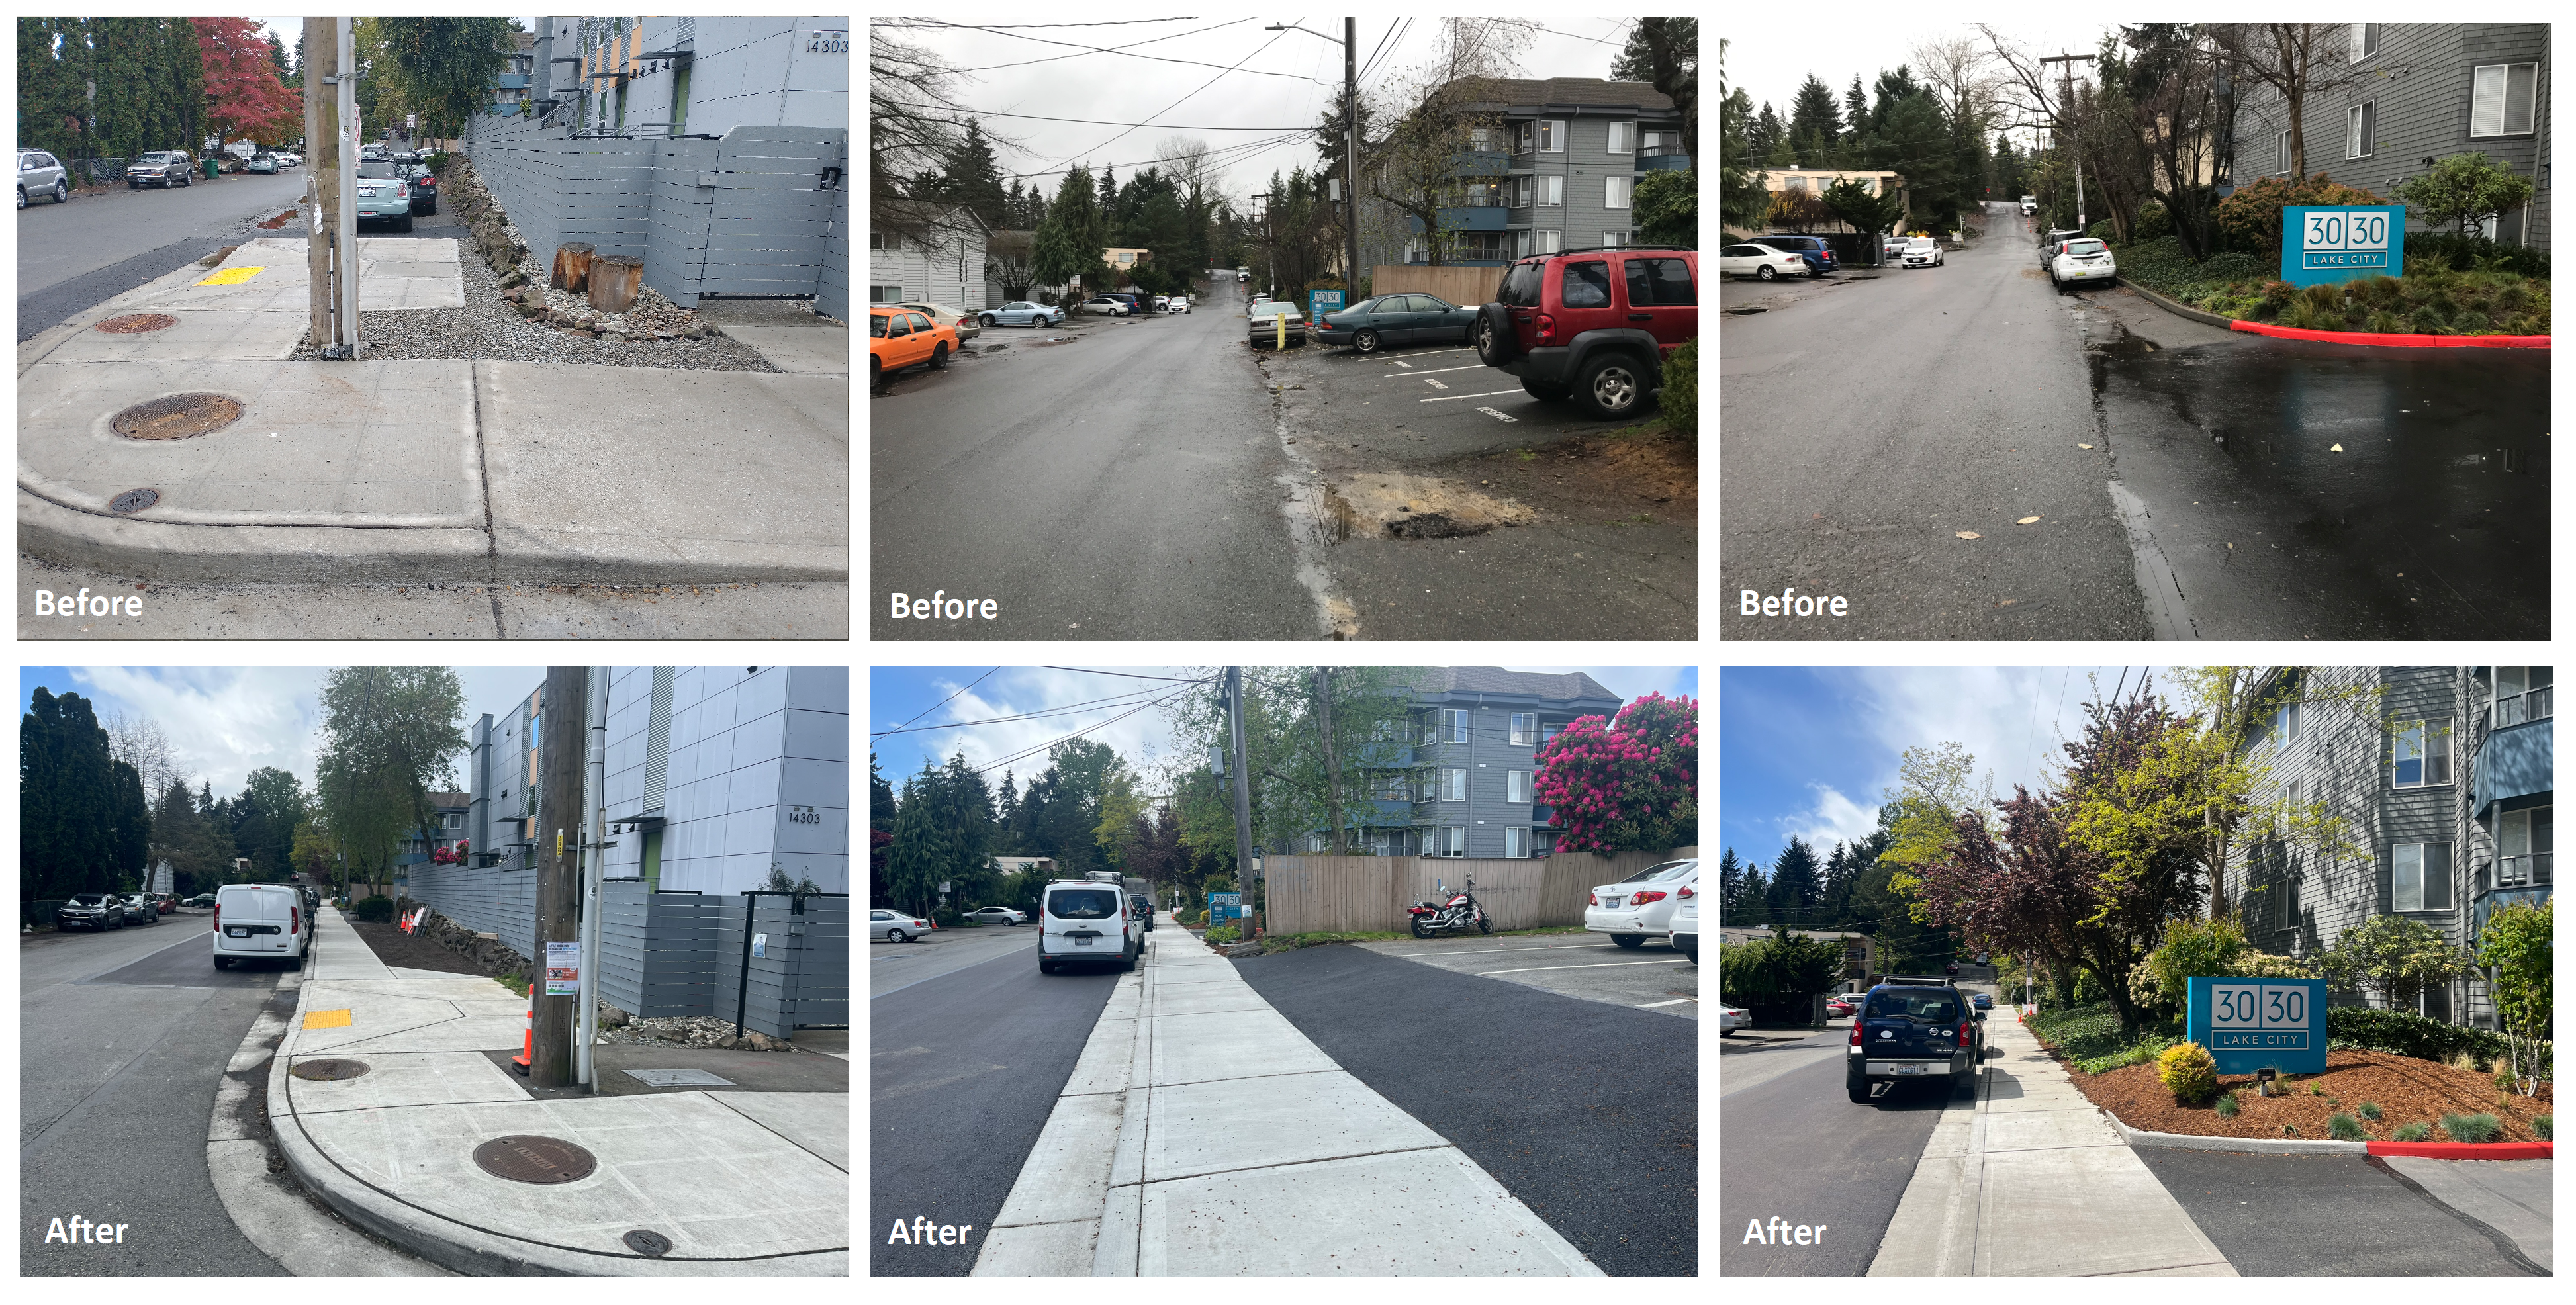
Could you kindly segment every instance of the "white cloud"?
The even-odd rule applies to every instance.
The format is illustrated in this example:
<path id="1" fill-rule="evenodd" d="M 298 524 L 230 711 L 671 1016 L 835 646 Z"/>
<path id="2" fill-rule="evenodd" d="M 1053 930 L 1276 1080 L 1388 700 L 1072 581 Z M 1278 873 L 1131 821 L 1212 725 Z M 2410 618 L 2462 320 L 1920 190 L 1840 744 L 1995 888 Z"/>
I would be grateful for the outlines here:
<path id="1" fill-rule="evenodd" d="M 1778 824 L 1784 837 L 1798 837 L 1816 849 L 1820 857 L 1829 854 L 1836 843 L 1855 842 L 1871 833 L 1877 826 L 1876 806 L 1855 801 L 1830 785 L 1812 782 L 1809 786 L 1815 800 L 1808 810 L 1780 820 Z"/>
<path id="2" fill-rule="evenodd" d="M 310 786 L 317 738 L 316 700 L 324 668 L 160 668 L 92 667 L 71 669 L 74 680 L 96 690 L 106 708 L 156 720 L 171 742 L 178 769 L 193 784 L 207 780 L 218 797 L 230 796 L 245 788 L 249 771 L 266 765 L 290 771 Z"/>

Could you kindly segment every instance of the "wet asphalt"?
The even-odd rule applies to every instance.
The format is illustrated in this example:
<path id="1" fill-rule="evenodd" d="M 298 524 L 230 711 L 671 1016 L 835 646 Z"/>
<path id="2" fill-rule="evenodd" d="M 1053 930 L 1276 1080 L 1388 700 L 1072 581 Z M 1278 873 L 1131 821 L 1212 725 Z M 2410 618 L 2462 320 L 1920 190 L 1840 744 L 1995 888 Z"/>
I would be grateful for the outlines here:
<path id="1" fill-rule="evenodd" d="M 1947 266 L 1732 288 L 1722 302 L 1768 311 L 1728 316 L 1721 328 L 1722 633 L 1729 639 L 2542 638 L 2547 635 L 2547 354 L 2535 350 L 2369 348 L 2287 341 L 2221 331 L 2162 311 L 2120 286 L 2061 293 L 2048 283 L 2018 216 L 1995 210 L 1977 247 L 1950 253 Z M 1848 597 L 1846 618 L 1741 615 L 1739 591 L 1779 592 Z"/>

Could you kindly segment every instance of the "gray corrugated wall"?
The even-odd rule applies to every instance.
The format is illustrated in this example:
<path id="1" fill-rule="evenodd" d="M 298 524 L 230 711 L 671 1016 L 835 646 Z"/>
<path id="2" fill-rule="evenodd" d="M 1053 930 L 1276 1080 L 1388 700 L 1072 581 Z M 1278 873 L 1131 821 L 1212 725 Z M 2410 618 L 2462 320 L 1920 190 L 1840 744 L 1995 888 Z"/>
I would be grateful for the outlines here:
<path id="1" fill-rule="evenodd" d="M 614 880 L 603 883 L 599 990 L 604 999 L 632 1015 L 645 1018 L 711 1015 L 715 956 L 720 947 L 717 929 L 720 900 L 692 893 L 648 894 L 642 880 Z"/>
<path id="2" fill-rule="evenodd" d="M 788 1037 L 796 1026 L 848 1025 L 849 937 L 848 898 L 807 898 L 803 915 L 793 913 L 789 899 L 764 895 L 755 899 L 732 898 L 722 907 L 722 939 L 716 960 L 714 1017 L 727 1020 L 736 1018 L 738 1002 L 745 1027 L 776 1037 Z M 743 939 L 743 902 L 756 901 L 752 930 L 767 935 L 762 956 L 751 959 L 748 985 L 742 983 Z"/>
<path id="3" fill-rule="evenodd" d="M 407 895 L 471 931 L 496 934 L 500 941 L 523 956 L 535 961 L 536 871 L 421 863 L 408 869 Z"/>

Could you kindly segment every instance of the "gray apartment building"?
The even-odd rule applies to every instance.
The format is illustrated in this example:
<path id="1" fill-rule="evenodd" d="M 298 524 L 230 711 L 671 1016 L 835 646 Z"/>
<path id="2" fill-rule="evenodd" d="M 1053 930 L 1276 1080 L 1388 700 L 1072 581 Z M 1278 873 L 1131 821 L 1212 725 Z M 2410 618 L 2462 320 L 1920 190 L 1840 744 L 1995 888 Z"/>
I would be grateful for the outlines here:
<path id="1" fill-rule="evenodd" d="M 680 17 L 547 17 L 536 19 L 529 86 L 536 113 L 574 124 L 577 132 L 641 137 L 720 136 L 737 125 L 847 127 L 849 120 L 850 24 L 847 16 Z"/>
<path id="2" fill-rule="evenodd" d="M 1446 265 L 1501 266 L 1529 254 L 1636 243 L 1633 195 L 1636 184 L 1655 171 L 1687 171 L 1693 164 L 1682 143 L 1682 116 L 1667 96 L 1644 83 L 1585 78 L 1500 80 L 1497 99 L 1470 106 L 1471 110 L 1500 115 L 1500 127 L 1480 132 L 1479 147 L 1462 156 L 1463 205 L 1441 210 L 1441 224 L 1453 242 L 1440 261 Z M 1420 221 L 1376 204 L 1364 227 L 1364 262 L 1428 264 L 1431 240 Z"/>
<path id="3" fill-rule="evenodd" d="M 2306 170 L 2393 200 L 2393 188 L 2450 155 L 2478 151 L 2536 184 L 2529 207 L 2488 222 L 2486 234 L 2503 243 L 2548 248 L 2551 175 L 2546 165 L 2549 134 L 2549 28 L 2547 24 L 2351 24 L 2320 77 L 2326 88 L 2305 98 L 2301 118 Z M 2232 158 L 2236 185 L 2267 176 L 2288 177 L 2292 169 L 2287 108 L 2277 91 L 2249 79 L 2241 82 Z M 2409 230 L 2428 229 L 2410 216 Z"/>
<path id="4" fill-rule="evenodd" d="M 2251 941 L 2276 955 L 2310 955 L 2374 915 L 2400 914 L 2425 922 L 2454 944 L 2473 947 L 2490 912 L 2508 902 L 2545 902 L 2552 885 L 2553 672 L 2548 667 L 2392 667 L 2384 668 L 2277 668 L 2267 672 L 2262 693 L 2276 700 L 2266 724 L 2248 739 L 2268 773 L 2258 796 L 2321 804 L 2342 821 L 2355 858 L 2326 855 L 2258 829 L 2249 840 L 2239 916 Z M 2494 1027 L 2482 981 L 2470 976 L 2423 994 L 2418 1013 L 2457 1023 Z M 2374 710 L 2358 711 L 2325 690 L 2358 686 L 2377 690 Z"/>
<path id="5" fill-rule="evenodd" d="M 1391 724 L 1372 745 L 1374 765 L 1367 767 L 1368 801 L 1353 816 L 1360 824 L 1355 840 L 1374 855 L 1497 858 L 1545 857 L 1552 853 L 1561 828 L 1553 811 L 1532 793 L 1536 750 L 1572 721 L 1587 716 L 1615 717 L 1623 700 L 1587 675 L 1530 673 L 1472 667 L 1433 669 L 1415 684 L 1401 730 Z M 1322 851 L 1327 842 L 1319 832 L 1306 850 Z"/>

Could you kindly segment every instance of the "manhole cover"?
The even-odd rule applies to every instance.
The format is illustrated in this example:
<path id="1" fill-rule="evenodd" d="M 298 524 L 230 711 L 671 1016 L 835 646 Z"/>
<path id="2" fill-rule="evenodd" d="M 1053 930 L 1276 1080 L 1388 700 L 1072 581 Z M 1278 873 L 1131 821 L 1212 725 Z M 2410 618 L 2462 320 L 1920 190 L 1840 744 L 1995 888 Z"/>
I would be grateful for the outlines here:
<path id="1" fill-rule="evenodd" d="M 706 1071 L 690 1069 L 671 1070 L 624 1070 L 626 1074 L 648 1085 L 660 1087 L 691 1086 L 735 1086 L 732 1082 Z"/>
<path id="2" fill-rule="evenodd" d="M 171 440 L 194 437 L 222 429 L 240 418 L 243 410 L 238 402 L 220 394 L 188 393 L 163 397 L 127 408 L 114 416 L 112 426 L 119 435 L 144 440 Z"/>
<path id="3" fill-rule="evenodd" d="M 363 1062 L 345 1059 L 318 1059 L 299 1062 L 291 1068 L 290 1073 L 298 1078 L 321 1081 L 335 1081 L 352 1079 L 369 1073 L 370 1067 Z"/>
<path id="4" fill-rule="evenodd" d="M 667 1253 L 673 1246 L 667 1237 L 649 1230 L 638 1229 L 626 1233 L 622 1240 L 631 1248 L 644 1255 L 658 1257 Z"/>
<path id="5" fill-rule="evenodd" d="M 130 514 L 150 507 L 157 503 L 159 496 L 157 489 L 139 488 L 122 493 L 111 500 L 110 509 L 115 514 Z"/>
<path id="6" fill-rule="evenodd" d="M 107 333 L 134 334 L 164 329 L 175 325 L 177 319 L 166 314 L 149 313 L 121 315 L 109 318 L 99 323 L 95 329 Z"/>
<path id="7" fill-rule="evenodd" d="M 472 1154 L 476 1164 L 494 1176 L 532 1184 L 557 1184 L 574 1182 L 593 1174 L 596 1164 L 594 1155 L 582 1147 L 560 1139 L 528 1135 L 497 1137 L 478 1146 Z"/>

